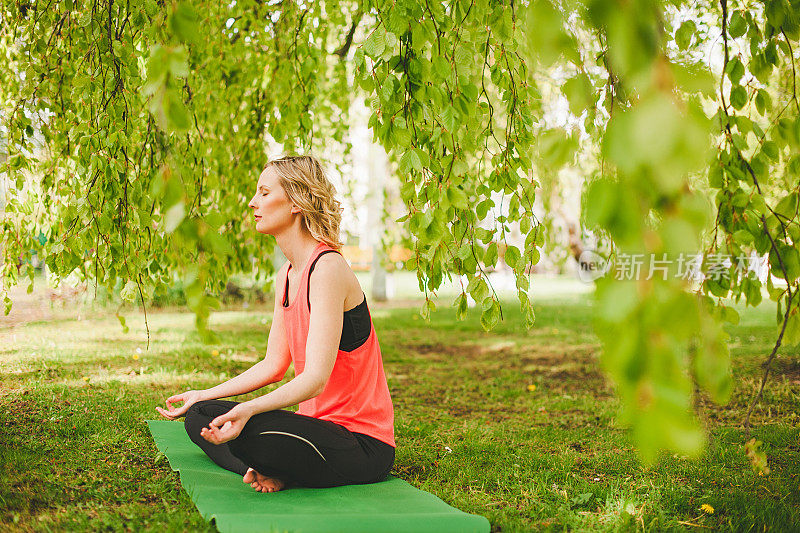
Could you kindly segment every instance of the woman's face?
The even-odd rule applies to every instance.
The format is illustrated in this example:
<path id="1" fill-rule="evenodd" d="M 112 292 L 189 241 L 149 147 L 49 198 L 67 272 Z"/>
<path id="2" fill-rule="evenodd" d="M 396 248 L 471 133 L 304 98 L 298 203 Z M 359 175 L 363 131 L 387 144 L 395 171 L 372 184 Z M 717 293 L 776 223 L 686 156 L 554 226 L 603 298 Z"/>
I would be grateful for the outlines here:
<path id="1" fill-rule="evenodd" d="M 270 234 L 279 233 L 282 229 L 291 226 L 294 213 L 299 213 L 300 209 L 292 204 L 281 185 L 277 174 L 271 165 L 263 171 L 259 178 L 255 194 L 249 203 L 255 218 L 255 228 L 259 233 Z"/>

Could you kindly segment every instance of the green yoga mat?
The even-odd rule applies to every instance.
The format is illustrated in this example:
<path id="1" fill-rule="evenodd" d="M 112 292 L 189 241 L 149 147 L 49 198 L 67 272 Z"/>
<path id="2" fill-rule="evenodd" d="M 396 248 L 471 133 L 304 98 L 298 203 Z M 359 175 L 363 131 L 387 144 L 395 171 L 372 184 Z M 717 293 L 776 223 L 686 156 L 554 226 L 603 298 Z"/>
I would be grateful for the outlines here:
<path id="1" fill-rule="evenodd" d="M 259 493 L 243 482 L 241 476 L 221 468 L 210 460 L 187 436 L 182 422 L 147 420 L 148 426 L 158 448 L 167 458 L 173 470 L 179 471 L 182 484 L 205 520 L 214 520 L 218 530 L 222 532 L 319 532 L 332 533 L 379 532 L 484 533 L 489 531 L 491 525 L 485 517 L 465 513 L 448 505 L 436 496 L 418 489 L 398 478 L 391 476 L 385 481 L 379 483 L 319 489 L 305 488 L 293 488 L 273 493 Z"/>

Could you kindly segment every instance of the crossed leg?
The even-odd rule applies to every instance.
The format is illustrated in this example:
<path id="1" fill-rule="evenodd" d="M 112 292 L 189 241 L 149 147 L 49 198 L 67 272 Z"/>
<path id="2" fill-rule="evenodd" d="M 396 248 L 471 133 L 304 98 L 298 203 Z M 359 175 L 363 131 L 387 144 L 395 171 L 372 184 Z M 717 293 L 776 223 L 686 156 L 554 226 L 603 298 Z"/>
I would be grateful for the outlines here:
<path id="1" fill-rule="evenodd" d="M 243 476 L 243 482 L 250 484 L 257 492 L 277 492 L 286 486 L 286 482 L 276 477 L 268 477 L 247 466 L 243 461 L 231 452 L 228 443 L 217 445 L 206 440 L 201 436 L 200 431 L 203 427 L 207 427 L 211 420 L 227 412 L 236 402 L 218 401 L 202 405 L 195 404 L 186 412 L 185 427 L 191 440 L 196 444 L 217 464 L 223 468 L 237 473 Z"/>
<path id="2" fill-rule="evenodd" d="M 185 425 L 190 438 L 218 465 L 242 475 L 243 482 L 248 483 L 258 492 L 274 492 L 293 485 L 318 488 L 360 483 L 371 483 L 386 476 L 394 458 L 394 448 L 365 435 L 353 433 L 339 424 L 283 410 L 276 410 L 256 414 L 250 418 L 237 438 L 219 445 L 208 442 L 199 433 L 214 419 L 236 406 L 237 402 L 222 400 L 207 400 L 195 404 L 187 411 Z"/>

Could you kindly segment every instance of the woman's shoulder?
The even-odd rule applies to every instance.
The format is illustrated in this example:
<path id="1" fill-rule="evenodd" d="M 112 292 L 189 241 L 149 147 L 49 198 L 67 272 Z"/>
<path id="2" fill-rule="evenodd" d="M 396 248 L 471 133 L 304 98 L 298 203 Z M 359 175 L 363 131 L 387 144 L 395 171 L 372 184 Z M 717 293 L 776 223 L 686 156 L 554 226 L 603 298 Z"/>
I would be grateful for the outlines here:
<path id="1" fill-rule="evenodd" d="M 318 256 L 313 272 L 310 283 L 320 287 L 333 286 L 344 287 L 346 295 L 345 303 L 354 302 L 356 304 L 363 299 L 361 286 L 355 274 L 346 259 L 339 253 L 326 253 Z"/>
<path id="2" fill-rule="evenodd" d="M 353 273 L 349 264 L 339 250 L 328 250 L 329 253 L 322 253 L 316 258 L 313 268 L 314 273 L 319 271 L 324 272 L 323 276 L 341 279 L 340 276 L 346 276 Z"/>

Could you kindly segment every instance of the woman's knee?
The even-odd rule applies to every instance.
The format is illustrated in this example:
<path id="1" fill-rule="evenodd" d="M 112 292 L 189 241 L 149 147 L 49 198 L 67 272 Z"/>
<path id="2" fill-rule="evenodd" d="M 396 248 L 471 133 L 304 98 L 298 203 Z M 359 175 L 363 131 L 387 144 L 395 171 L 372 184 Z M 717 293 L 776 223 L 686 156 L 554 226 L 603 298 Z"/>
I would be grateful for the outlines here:
<path id="1" fill-rule="evenodd" d="M 186 418 L 196 418 L 198 417 L 212 419 L 217 417 L 227 412 L 238 403 L 237 402 L 218 400 L 202 400 L 191 405 L 185 414 Z"/>
<path id="2" fill-rule="evenodd" d="M 238 404 L 238 402 L 214 399 L 215 400 L 205 400 L 199 401 L 191 405 L 185 414 L 185 427 L 192 440 L 201 439 L 200 434 L 200 430 L 205 427 L 214 419 L 226 413 Z"/>
<path id="3" fill-rule="evenodd" d="M 207 401 L 200 401 L 190 406 L 185 415 L 184 426 L 189 436 L 194 440 L 195 438 L 200 436 L 200 430 L 208 424 L 212 418 L 205 414 L 200 410 Z"/>

